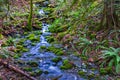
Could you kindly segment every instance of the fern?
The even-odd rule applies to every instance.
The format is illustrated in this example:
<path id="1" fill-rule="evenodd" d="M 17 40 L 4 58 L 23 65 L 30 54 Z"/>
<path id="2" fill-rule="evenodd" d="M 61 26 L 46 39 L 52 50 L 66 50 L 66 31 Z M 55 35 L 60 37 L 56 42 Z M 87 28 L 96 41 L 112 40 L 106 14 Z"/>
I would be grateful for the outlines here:
<path id="1" fill-rule="evenodd" d="M 116 72 L 119 73 L 120 71 L 120 58 L 119 54 L 120 52 L 120 48 L 114 49 L 116 48 L 111 47 L 109 48 L 107 49 L 109 50 L 104 50 L 102 56 L 104 59 L 105 61 L 106 59 L 106 65 L 108 60 L 109 60 L 108 65 L 110 67 L 115 66 Z"/>

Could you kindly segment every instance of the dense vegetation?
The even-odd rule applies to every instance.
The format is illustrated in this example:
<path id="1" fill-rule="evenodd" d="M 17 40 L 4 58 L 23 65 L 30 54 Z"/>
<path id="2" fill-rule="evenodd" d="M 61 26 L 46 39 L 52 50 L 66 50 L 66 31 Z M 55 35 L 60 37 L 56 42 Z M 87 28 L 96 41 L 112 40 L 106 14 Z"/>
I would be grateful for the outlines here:
<path id="1" fill-rule="evenodd" d="M 120 1 L 118 0 L 47 0 L 49 3 L 45 2 L 46 0 L 0 0 L 0 60 L 1 60 L 5 61 L 10 59 L 13 62 L 10 58 L 15 59 L 17 59 L 21 57 L 23 52 L 28 52 L 29 50 L 26 46 L 28 45 L 24 43 L 28 40 L 31 41 L 30 45 L 35 45 L 40 41 L 39 37 L 41 36 L 42 32 L 37 31 L 42 29 L 42 22 L 47 22 L 45 23 L 50 24 L 49 29 L 49 31 L 53 34 L 51 35 L 46 37 L 47 41 L 53 45 L 49 47 L 43 46 L 41 46 L 39 50 L 44 52 L 45 51 L 49 51 L 55 53 L 58 57 L 52 59 L 53 62 L 57 63 L 63 59 L 60 56 L 70 54 L 67 52 L 72 52 L 72 53 L 80 58 L 86 63 L 92 63 L 96 64 L 99 70 L 100 74 L 100 76 L 107 75 L 115 75 L 111 78 L 115 79 L 114 76 L 118 76 L 120 73 Z M 73 64 L 66 59 L 64 60 L 63 60 L 63 64 L 60 68 L 64 70 L 66 69 L 70 69 L 74 67 Z M 44 6 L 43 10 L 47 13 L 39 15 L 39 8 L 40 8 Z M 33 67 L 38 66 L 37 62 L 29 62 L 27 63 Z M 37 74 L 33 74 L 33 72 L 31 72 L 32 76 L 42 74 L 42 70 L 38 70 L 40 71 L 34 72 Z M 53 46 L 55 44 L 60 44 L 64 46 L 62 48 L 58 48 Z M 28 71 L 28 72 L 33 70 L 30 68 L 25 68 L 22 70 Z M 81 75 L 86 74 L 79 70 L 78 74 Z M 63 50 L 66 49 L 66 52 Z"/>

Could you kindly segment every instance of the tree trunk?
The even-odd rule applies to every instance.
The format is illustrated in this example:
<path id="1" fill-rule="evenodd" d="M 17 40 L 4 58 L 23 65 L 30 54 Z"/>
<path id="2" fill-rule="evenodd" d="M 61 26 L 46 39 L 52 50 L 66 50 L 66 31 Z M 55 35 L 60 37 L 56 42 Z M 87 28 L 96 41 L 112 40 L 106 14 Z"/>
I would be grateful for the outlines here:
<path id="1" fill-rule="evenodd" d="M 32 20 L 33 8 L 33 0 L 30 0 L 30 12 L 28 20 L 28 30 L 30 30 L 31 32 L 32 28 Z"/>

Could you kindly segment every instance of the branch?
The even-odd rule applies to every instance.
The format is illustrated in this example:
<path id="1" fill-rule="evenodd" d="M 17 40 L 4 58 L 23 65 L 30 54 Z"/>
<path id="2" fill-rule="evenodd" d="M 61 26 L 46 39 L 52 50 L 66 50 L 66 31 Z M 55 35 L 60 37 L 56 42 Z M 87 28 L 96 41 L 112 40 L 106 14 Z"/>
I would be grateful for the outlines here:
<path id="1" fill-rule="evenodd" d="M 37 79 L 31 76 L 18 68 L 11 65 L 7 62 L 1 59 L 0 60 L 0 64 L 1 64 L 10 69 L 21 74 L 25 76 L 31 80 L 37 80 Z"/>

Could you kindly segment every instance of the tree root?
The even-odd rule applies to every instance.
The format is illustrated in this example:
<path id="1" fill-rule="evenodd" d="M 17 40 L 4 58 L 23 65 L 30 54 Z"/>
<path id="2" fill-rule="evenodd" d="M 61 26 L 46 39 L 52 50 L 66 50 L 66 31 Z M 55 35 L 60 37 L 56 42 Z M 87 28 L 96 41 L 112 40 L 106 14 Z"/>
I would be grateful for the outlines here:
<path id="1" fill-rule="evenodd" d="M 0 64 L 1 64 L 5 67 L 10 69 L 21 74 L 25 76 L 31 80 L 37 80 L 37 79 L 31 76 L 25 72 L 16 67 L 11 65 L 7 62 L 2 59 L 0 59 Z"/>

